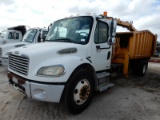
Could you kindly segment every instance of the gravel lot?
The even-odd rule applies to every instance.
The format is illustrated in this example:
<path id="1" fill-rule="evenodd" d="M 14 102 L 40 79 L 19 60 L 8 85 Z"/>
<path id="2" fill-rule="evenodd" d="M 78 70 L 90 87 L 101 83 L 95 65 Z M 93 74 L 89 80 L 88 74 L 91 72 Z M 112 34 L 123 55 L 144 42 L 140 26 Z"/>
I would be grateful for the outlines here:
<path id="1" fill-rule="evenodd" d="M 101 93 L 96 94 L 92 102 L 88 108 L 84 112 L 80 114 L 75 116 L 68 113 L 64 108 L 62 104 L 57 104 L 37 101 L 26 98 L 24 94 L 15 89 L 8 84 L 6 73 L 7 73 L 7 68 L 3 66 L 0 66 L 0 120 L 58 120 L 64 119 L 71 120 L 110 120 L 160 120 L 160 63 L 149 63 L 147 74 L 142 78 L 135 76 L 130 75 L 128 78 L 122 78 L 114 80 L 115 86 L 112 88 Z"/>

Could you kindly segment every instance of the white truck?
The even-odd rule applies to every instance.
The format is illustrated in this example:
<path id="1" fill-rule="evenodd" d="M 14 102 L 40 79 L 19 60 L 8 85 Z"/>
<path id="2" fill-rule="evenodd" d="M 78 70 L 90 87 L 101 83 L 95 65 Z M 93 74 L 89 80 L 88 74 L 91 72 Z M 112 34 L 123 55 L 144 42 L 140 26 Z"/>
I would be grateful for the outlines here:
<path id="1" fill-rule="evenodd" d="M 8 65 L 8 58 L 9 50 L 19 47 L 32 44 L 35 43 L 44 42 L 47 34 L 48 33 L 48 29 L 44 28 L 34 28 L 27 30 L 27 31 L 24 36 L 22 40 L 22 41 L 11 43 L 6 44 L 4 45 L 0 45 L 0 64 L 6 66 Z"/>
<path id="2" fill-rule="evenodd" d="M 2 31 L 0 35 L 0 45 L 2 45 L 8 43 L 16 42 L 21 41 L 26 31 L 26 27 L 24 25 L 20 25 L 20 26 L 11 27 L 6 30 Z"/>
<path id="3" fill-rule="evenodd" d="M 108 88 L 113 86 L 113 84 L 109 83 L 109 79 L 111 67 L 112 53 L 112 43 L 116 43 L 116 35 L 117 19 L 103 15 L 98 16 L 90 14 L 91 15 L 85 15 L 66 18 L 55 21 L 52 26 L 46 38 L 46 42 L 18 48 L 10 51 L 9 58 L 8 75 L 9 83 L 14 86 L 18 88 L 22 91 L 30 98 L 42 101 L 53 102 L 58 103 L 63 102 L 68 111 L 73 114 L 77 114 L 81 112 L 88 106 L 91 101 L 93 96 L 96 91 L 102 91 Z M 124 41 L 120 42 L 120 45 L 115 45 L 121 48 L 121 44 L 123 43 L 122 47 L 128 47 L 130 36 L 133 41 L 132 32 L 125 34 L 117 36 L 124 39 Z M 127 63 L 129 59 L 128 53 L 125 52 L 125 57 L 123 57 L 124 48 L 121 55 L 116 55 L 115 59 L 120 56 Z M 127 64 L 123 66 L 125 67 L 124 73 L 126 74 Z M 147 61 L 145 61 L 144 68 L 146 68 Z M 134 31 L 130 25 L 128 28 Z M 119 62 L 124 61 L 119 58 Z M 115 53 L 118 54 L 117 50 Z M 149 49 L 149 43 L 148 46 Z M 138 59 L 137 62 L 138 65 Z"/>

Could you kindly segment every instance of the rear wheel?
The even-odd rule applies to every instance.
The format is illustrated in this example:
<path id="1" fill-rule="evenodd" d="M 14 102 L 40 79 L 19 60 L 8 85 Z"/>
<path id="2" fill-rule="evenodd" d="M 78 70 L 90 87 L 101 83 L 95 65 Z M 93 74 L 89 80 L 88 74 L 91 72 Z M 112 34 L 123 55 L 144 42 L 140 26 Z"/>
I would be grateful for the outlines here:
<path id="1" fill-rule="evenodd" d="M 139 66 L 137 67 L 139 67 L 138 72 L 139 77 L 140 76 L 144 76 L 146 73 L 148 66 L 148 60 L 142 60 L 139 62 Z"/>
<path id="2" fill-rule="evenodd" d="M 139 76 L 144 76 L 146 73 L 148 66 L 148 59 L 140 59 L 138 60 L 132 61 L 132 66 L 131 64 L 132 69 L 132 73 Z"/>
<path id="3" fill-rule="evenodd" d="M 133 73 L 135 75 L 137 75 L 137 71 L 138 67 L 137 68 L 138 64 L 137 66 L 138 62 L 137 60 L 133 60 L 131 63 L 132 74 Z"/>
<path id="4" fill-rule="evenodd" d="M 70 113 L 74 114 L 78 114 L 85 110 L 90 103 L 92 99 L 93 95 L 93 81 L 91 81 L 90 71 L 89 73 L 89 71 L 84 69 L 81 69 L 76 72 L 75 73 L 71 78 L 69 81 L 69 82 L 65 89 L 64 100 L 64 102 L 65 106 Z"/>

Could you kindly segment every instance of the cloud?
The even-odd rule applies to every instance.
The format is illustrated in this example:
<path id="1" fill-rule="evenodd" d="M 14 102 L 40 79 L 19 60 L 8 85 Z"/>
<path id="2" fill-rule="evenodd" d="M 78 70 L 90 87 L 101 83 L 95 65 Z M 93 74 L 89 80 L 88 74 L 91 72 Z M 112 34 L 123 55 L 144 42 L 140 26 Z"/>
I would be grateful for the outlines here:
<path id="1" fill-rule="evenodd" d="M 94 13 L 98 11 L 100 6 L 99 7 L 99 3 L 96 2 L 98 1 L 91 1 L 82 0 L 78 1 L 74 1 L 74 4 L 70 5 L 69 9 L 68 10 L 69 13 L 74 14 L 79 14 L 90 13 Z"/>
<path id="2" fill-rule="evenodd" d="M 5 5 L 10 5 L 14 3 L 14 1 L 12 0 L 0 0 L 0 5 L 4 4 Z"/>
<path id="3" fill-rule="evenodd" d="M 145 29 L 149 30 L 153 33 L 158 35 L 158 41 L 160 41 L 160 37 L 159 39 L 160 35 L 160 20 L 159 22 L 160 17 L 160 13 L 157 14 L 149 15 L 141 18 L 135 22 L 135 24 L 139 30 L 144 30 Z"/>
<path id="4" fill-rule="evenodd" d="M 154 34 L 158 34 L 159 37 L 160 35 L 160 30 L 159 32 L 160 24 L 159 20 L 160 18 L 160 0 L 111 0 L 113 1 L 107 0 L 54 0 L 22 0 L 0 0 L 0 12 L 1 10 L 0 19 L 0 31 L 4 29 L 5 27 L 19 25 L 21 24 L 28 25 L 31 27 L 42 27 L 46 26 L 46 27 L 55 20 L 73 15 L 89 13 L 94 13 L 98 15 L 103 13 L 103 11 L 107 11 L 109 16 L 115 17 L 125 21 L 133 21 L 133 25 L 139 30 L 148 29 L 154 33 Z M 159 42 L 160 40 L 158 36 L 158 38 Z"/>

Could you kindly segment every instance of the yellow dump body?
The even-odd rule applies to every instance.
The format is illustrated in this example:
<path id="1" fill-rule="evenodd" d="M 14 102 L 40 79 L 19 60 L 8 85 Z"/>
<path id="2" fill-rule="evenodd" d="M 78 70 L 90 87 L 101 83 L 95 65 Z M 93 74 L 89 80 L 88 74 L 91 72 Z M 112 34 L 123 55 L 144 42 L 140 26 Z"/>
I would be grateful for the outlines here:
<path id="1" fill-rule="evenodd" d="M 123 74 L 127 76 L 128 72 L 128 69 L 129 61 L 132 59 L 149 58 L 148 59 L 154 54 L 156 47 L 156 45 L 157 35 L 152 34 L 150 31 L 146 30 L 142 31 L 138 31 L 126 32 L 120 32 L 116 34 L 116 41 L 114 45 L 113 45 L 112 62 L 113 63 L 122 63 L 124 66 L 123 70 Z"/>

